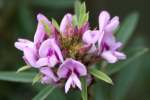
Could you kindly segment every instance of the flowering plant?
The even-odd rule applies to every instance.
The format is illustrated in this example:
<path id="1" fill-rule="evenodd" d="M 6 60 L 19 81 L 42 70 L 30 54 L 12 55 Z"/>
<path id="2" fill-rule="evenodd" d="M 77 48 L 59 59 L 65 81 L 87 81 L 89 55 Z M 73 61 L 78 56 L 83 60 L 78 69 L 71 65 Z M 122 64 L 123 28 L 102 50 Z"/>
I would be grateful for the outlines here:
<path id="1" fill-rule="evenodd" d="M 33 84 L 40 82 L 45 85 L 50 87 L 43 91 L 51 91 L 56 87 L 64 89 L 65 93 L 68 93 L 70 89 L 77 88 L 81 91 L 82 96 L 83 100 L 87 100 L 88 95 L 87 87 L 90 87 L 94 83 L 96 79 L 99 79 L 113 85 L 113 82 L 107 74 L 109 74 L 105 70 L 107 64 L 113 64 L 121 60 L 126 59 L 126 55 L 122 52 L 121 53 L 122 42 L 125 43 L 124 41 L 120 41 L 116 38 L 115 33 L 119 28 L 119 17 L 117 16 L 111 18 L 110 14 L 104 10 L 100 12 L 98 19 L 97 18 L 99 26 L 92 29 L 89 22 L 89 12 L 86 11 L 86 7 L 84 3 L 77 2 L 75 14 L 71 14 L 69 13 L 65 14 L 60 24 L 58 24 L 56 20 L 52 19 L 51 22 L 47 17 L 40 13 L 37 16 L 38 25 L 34 36 L 34 40 L 32 41 L 25 39 L 19 39 L 15 44 L 16 48 L 23 52 L 23 57 L 22 57 L 26 64 L 26 66 L 19 68 L 17 72 L 24 71 L 31 68 L 35 69 L 38 71 L 37 75 L 33 79 Z M 37 97 L 36 95 L 35 100 L 41 96 L 42 92 Z M 97 67 L 98 64 L 102 64 L 102 67 L 99 66 Z M 42 100 L 46 98 L 46 96 L 43 96 Z"/>

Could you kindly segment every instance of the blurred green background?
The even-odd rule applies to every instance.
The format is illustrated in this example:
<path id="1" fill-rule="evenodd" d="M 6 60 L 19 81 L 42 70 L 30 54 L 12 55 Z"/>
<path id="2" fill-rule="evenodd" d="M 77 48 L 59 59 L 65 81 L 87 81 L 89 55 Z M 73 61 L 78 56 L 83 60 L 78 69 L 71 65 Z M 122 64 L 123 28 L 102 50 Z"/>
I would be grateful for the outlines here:
<path id="1" fill-rule="evenodd" d="M 53 17 L 60 22 L 62 17 L 65 13 L 69 12 L 73 13 L 73 5 L 75 0 L 0 0 L 0 71 L 8 71 L 17 70 L 21 66 L 25 64 L 22 59 L 22 53 L 18 51 L 18 50 L 14 48 L 14 43 L 19 37 L 23 38 L 27 38 L 32 40 L 35 32 L 37 23 L 36 16 L 38 13 L 42 13 L 50 19 Z M 146 54 L 139 59 L 135 61 L 131 64 L 122 69 L 121 71 L 113 75 L 112 77 L 115 83 L 113 87 L 105 83 L 100 82 L 93 87 L 94 91 L 92 93 L 94 97 L 94 100 L 150 100 L 150 53 Z M 120 16 L 120 22 L 130 13 L 136 11 L 140 14 L 138 25 L 132 37 L 128 43 L 126 47 L 126 51 L 131 50 L 138 48 L 150 47 L 149 36 L 150 38 L 150 32 L 149 27 L 150 19 L 149 21 L 150 15 L 149 11 L 150 7 L 150 3 L 149 0 L 86 0 L 87 9 L 90 11 L 90 22 L 93 27 L 98 25 L 98 16 L 101 10 L 108 10 L 112 15 L 116 15 Z M 10 82 L 0 81 L 0 100 L 30 100 L 37 93 L 38 89 L 34 86 L 29 83 L 25 84 L 21 83 L 16 83 Z M 55 90 L 57 96 L 53 93 L 49 96 L 50 100 L 61 100 L 63 99 L 58 97 L 65 94 L 60 91 Z M 72 94 L 70 93 L 64 100 L 67 98 L 67 100 L 72 100 L 69 98 L 75 97 L 76 93 Z M 79 100 L 79 98 L 75 99 Z"/>

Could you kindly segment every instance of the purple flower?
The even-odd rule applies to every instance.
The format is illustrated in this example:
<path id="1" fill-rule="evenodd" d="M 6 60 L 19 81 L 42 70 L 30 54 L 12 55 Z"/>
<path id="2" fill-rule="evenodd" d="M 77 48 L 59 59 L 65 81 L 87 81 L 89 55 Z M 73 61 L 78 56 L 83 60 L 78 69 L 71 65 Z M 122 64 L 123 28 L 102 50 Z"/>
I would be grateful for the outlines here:
<path id="1" fill-rule="evenodd" d="M 39 59 L 36 64 L 38 67 L 46 66 L 53 67 L 58 63 L 63 62 L 63 57 L 61 53 L 60 49 L 57 44 L 56 45 L 55 39 L 48 39 L 44 41 L 43 42 L 40 47 L 39 50 Z"/>
<path id="2" fill-rule="evenodd" d="M 36 48 L 33 42 L 30 41 L 25 39 L 18 39 L 17 43 L 16 41 L 15 43 L 15 47 L 20 50 L 24 52 L 24 54 L 23 58 L 28 65 L 35 67 L 36 64 L 37 54 L 36 55 L 37 51 Z"/>
<path id="3" fill-rule="evenodd" d="M 61 64 L 59 68 L 57 73 L 59 78 L 67 78 L 67 81 L 65 85 L 65 92 L 67 93 L 69 90 L 71 86 L 72 86 L 74 89 L 76 85 L 80 90 L 82 89 L 80 80 L 79 79 L 80 76 L 85 76 L 87 75 L 87 71 L 85 66 L 80 62 L 72 59 L 70 58 L 71 59 L 67 59 L 62 63 L 64 64 Z"/>
<path id="4" fill-rule="evenodd" d="M 99 16 L 99 30 L 100 34 L 98 42 L 99 49 L 101 56 L 105 59 L 110 63 L 114 63 L 120 59 L 125 59 L 126 57 L 127 56 L 123 53 L 118 51 L 118 50 L 121 46 L 122 45 L 121 43 L 116 41 L 115 36 L 114 38 L 113 33 L 117 28 L 119 24 L 119 18 L 116 16 L 111 19 L 110 20 L 110 16 L 108 12 L 106 11 L 102 11 Z"/>

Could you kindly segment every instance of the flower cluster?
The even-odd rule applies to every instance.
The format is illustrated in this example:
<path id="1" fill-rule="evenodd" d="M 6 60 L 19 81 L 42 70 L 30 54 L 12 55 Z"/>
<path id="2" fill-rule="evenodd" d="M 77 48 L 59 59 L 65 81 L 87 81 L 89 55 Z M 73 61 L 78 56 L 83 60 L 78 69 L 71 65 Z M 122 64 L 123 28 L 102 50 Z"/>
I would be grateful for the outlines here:
<path id="1" fill-rule="evenodd" d="M 18 39 L 17 43 L 16 41 L 15 43 L 15 47 L 20 50 L 24 53 L 23 58 L 27 65 L 28 65 L 34 68 L 38 69 L 41 75 L 41 83 L 46 84 L 59 85 L 63 86 L 65 83 L 65 90 L 66 94 L 69 91 L 70 87 L 74 87 L 73 88 L 77 87 L 81 90 L 82 88 L 80 80 L 80 77 L 83 76 L 87 79 L 92 77 L 90 77 L 90 73 L 88 73 L 88 68 L 91 65 L 101 61 L 104 59 L 105 60 L 109 63 L 114 63 L 118 61 L 126 58 L 125 54 L 119 51 L 119 50 L 122 45 L 121 43 L 116 40 L 113 33 L 118 28 L 119 22 L 119 18 L 116 16 L 111 19 L 109 13 L 106 11 L 102 11 L 99 16 L 99 29 L 95 28 L 94 30 L 91 30 L 90 27 L 88 20 L 83 21 L 81 25 L 75 24 L 75 15 L 70 14 L 66 14 L 59 25 L 53 20 L 52 22 L 47 19 L 44 15 L 38 13 L 37 17 L 38 23 L 33 42 L 25 39 Z"/>

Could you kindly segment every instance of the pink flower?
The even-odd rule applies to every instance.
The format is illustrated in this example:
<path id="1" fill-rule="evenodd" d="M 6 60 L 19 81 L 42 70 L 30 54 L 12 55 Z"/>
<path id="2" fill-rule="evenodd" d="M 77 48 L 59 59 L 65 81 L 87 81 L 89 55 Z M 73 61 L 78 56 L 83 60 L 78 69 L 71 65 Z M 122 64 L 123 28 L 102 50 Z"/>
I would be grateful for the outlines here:
<path id="1" fill-rule="evenodd" d="M 87 75 L 87 71 L 85 66 L 80 62 L 72 59 L 71 58 L 66 60 L 60 65 L 60 66 L 57 73 L 59 78 L 67 78 L 67 81 L 65 85 L 65 92 L 67 93 L 72 85 L 73 88 L 75 88 L 76 85 L 80 90 L 82 89 L 80 80 L 79 79 L 80 76 L 85 76 Z"/>
<path id="2" fill-rule="evenodd" d="M 63 62 L 63 57 L 61 53 L 60 49 L 57 44 L 56 45 L 55 39 L 48 39 L 44 41 L 43 42 L 40 47 L 39 50 L 39 59 L 36 64 L 38 67 L 46 66 L 53 67 L 58 63 Z"/>
<path id="3" fill-rule="evenodd" d="M 122 44 L 120 42 L 116 42 L 116 40 L 114 36 L 113 37 L 113 33 L 117 28 L 119 24 L 119 18 L 117 16 L 113 17 L 110 21 L 110 16 L 108 12 L 106 11 L 102 11 L 99 16 L 99 28 L 100 36 L 98 41 L 98 45 L 101 56 L 105 59 L 110 63 L 115 63 L 117 61 L 121 59 L 125 59 L 126 57 L 127 56 L 123 53 L 118 51 L 118 50 L 121 46 Z"/>
<path id="4" fill-rule="evenodd" d="M 96 53 L 101 56 L 101 57 L 105 59 L 110 63 L 114 63 L 119 60 L 127 58 L 125 57 L 127 56 L 123 53 L 118 51 L 118 50 L 121 46 L 122 45 L 121 43 L 116 41 L 115 37 L 113 36 L 113 32 L 116 30 L 119 25 L 119 18 L 116 16 L 110 20 L 110 16 L 108 12 L 106 11 L 102 11 L 99 16 L 99 30 L 92 30 L 94 31 L 89 30 L 84 33 L 82 37 L 82 39 L 86 46 L 90 46 L 89 51 L 88 49 L 88 53 Z M 97 45 L 98 43 L 98 47 Z"/>
<path id="5" fill-rule="evenodd" d="M 37 58 L 37 51 L 36 47 L 33 42 L 30 41 L 25 39 L 19 39 L 17 40 L 19 41 L 15 42 L 15 47 L 20 50 L 24 52 L 24 54 L 23 58 L 28 65 L 35 67 Z"/>

